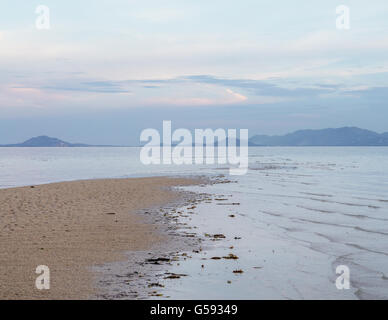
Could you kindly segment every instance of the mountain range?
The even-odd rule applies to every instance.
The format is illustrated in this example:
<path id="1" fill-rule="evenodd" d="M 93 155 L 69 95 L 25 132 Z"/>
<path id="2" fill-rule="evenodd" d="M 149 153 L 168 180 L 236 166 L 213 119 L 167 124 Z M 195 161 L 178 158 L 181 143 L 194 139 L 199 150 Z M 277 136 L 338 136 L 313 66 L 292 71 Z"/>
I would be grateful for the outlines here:
<path id="1" fill-rule="evenodd" d="M 341 128 L 332 128 L 316 130 L 300 130 L 284 135 L 276 135 L 272 136 L 266 135 L 255 135 L 249 139 L 249 146 L 388 146 L 388 132 L 380 134 L 369 130 L 362 129 L 355 127 L 343 127 Z M 0 147 L 114 147 L 111 145 L 91 145 L 79 143 L 70 143 L 59 139 L 46 136 L 41 136 L 32 138 L 21 143 L 16 144 L 0 145 Z M 239 145 L 239 140 L 236 144 Z"/>
<path id="2" fill-rule="evenodd" d="M 295 132 L 280 136 L 255 135 L 249 139 L 250 145 L 255 146 L 388 146 L 388 132 L 381 134 L 368 130 L 362 129 L 355 127 L 344 127 L 340 128 L 332 128 L 317 130 L 300 130 Z"/>

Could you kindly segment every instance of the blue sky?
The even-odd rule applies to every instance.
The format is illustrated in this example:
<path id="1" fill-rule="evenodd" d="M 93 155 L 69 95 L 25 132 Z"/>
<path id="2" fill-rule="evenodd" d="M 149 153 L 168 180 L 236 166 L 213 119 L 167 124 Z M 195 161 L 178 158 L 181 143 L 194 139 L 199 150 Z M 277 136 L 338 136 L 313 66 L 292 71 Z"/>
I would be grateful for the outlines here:
<path id="1" fill-rule="evenodd" d="M 0 143 L 13 143 L 38 135 L 45 134 L 72 141 L 92 143 L 137 144 L 141 129 L 152 127 L 160 128 L 162 120 L 172 120 L 174 128 L 248 128 L 251 133 L 280 134 L 299 129 L 347 126 L 357 126 L 381 132 L 388 131 L 388 4 L 386 0 L 356 1 L 312 1 L 206 0 L 128 1 L 119 0 L 47 1 L 3 0 L 0 5 Z M 50 8 L 50 30 L 36 30 L 36 7 L 42 4 Z M 350 10 L 350 30 L 336 29 L 336 8 L 340 5 L 347 5 Z"/>

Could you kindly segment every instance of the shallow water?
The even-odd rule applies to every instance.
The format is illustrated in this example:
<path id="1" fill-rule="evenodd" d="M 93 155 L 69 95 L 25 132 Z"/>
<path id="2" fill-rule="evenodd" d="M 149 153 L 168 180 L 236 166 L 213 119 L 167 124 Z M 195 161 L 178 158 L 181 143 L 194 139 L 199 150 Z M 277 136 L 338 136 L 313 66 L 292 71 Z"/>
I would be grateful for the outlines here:
<path id="1" fill-rule="evenodd" d="M 200 174 L 224 175 L 238 183 L 218 184 L 204 188 L 190 186 L 189 190 L 212 193 L 216 195 L 210 203 L 202 202 L 187 221 L 200 235 L 222 233 L 227 239 L 220 241 L 206 241 L 203 253 L 192 254 L 192 258 L 174 264 L 172 272 L 189 274 L 190 276 L 175 280 L 166 280 L 163 294 L 172 298 L 231 299 L 298 299 L 302 298 L 323 299 L 355 299 L 388 298 L 388 147 L 359 147 L 283 147 L 279 148 L 250 148 L 250 171 L 244 176 L 228 176 L 228 169 L 214 166 L 143 166 L 139 160 L 139 148 L 0 148 L 0 184 L 1 188 L 69 180 L 161 175 Z M 338 265 L 349 266 L 351 287 L 347 290 L 338 290 L 335 285 L 336 275 L 335 270 Z M 211 260 L 213 256 L 224 256 L 230 253 L 237 255 L 239 260 Z M 234 274 L 233 270 L 243 270 L 242 274 Z"/>

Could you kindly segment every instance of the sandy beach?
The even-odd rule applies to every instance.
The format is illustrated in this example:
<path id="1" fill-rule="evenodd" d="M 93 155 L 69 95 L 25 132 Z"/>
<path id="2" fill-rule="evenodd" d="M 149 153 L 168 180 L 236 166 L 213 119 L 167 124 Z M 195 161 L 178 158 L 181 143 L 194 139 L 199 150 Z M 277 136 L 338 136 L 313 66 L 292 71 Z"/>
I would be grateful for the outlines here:
<path id="1" fill-rule="evenodd" d="M 179 193 L 172 191 L 170 187 L 197 184 L 200 180 L 159 177 L 149 178 L 91 180 L 57 183 L 0 190 L 0 299 L 86 299 L 95 294 L 94 275 L 90 270 L 91 266 L 125 259 L 124 252 L 150 249 L 154 246 L 160 246 L 167 237 L 156 230 L 156 226 L 146 222 L 142 216 L 136 213 L 139 210 L 160 206 L 179 200 Z M 47 265 L 50 269 L 51 290 L 39 290 L 35 289 L 36 269 L 37 265 Z"/>

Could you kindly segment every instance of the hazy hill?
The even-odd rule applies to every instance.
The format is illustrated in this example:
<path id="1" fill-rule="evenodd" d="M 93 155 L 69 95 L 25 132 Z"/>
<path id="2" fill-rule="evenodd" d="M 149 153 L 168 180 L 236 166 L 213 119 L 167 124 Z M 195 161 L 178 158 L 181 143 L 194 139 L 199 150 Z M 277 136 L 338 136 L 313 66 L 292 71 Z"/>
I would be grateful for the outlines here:
<path id="1" fill-rule="evenodd" d="M 63 141 L 59 139 L 46 136 L 38 136 L 40 137 L 35 137 L 18 144 L 1 145 L 4 147 L 86 147 L 90 145 L 74 143 L 76 144 Z"/>
<path id="2" fill-rule="evenodd" d="M 249 139 L 251 145 L 268 146 L 388 146 L 388 133 L 381 134 L 371 131 L 354 127 L 343 127 L 343 128 L 315 130 L 301 130 L 281 136 L 277 136 L 257 135 Z"/>

